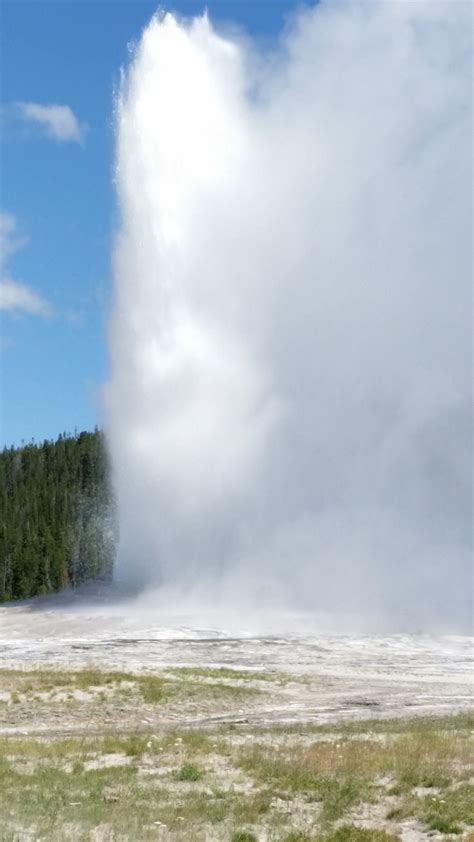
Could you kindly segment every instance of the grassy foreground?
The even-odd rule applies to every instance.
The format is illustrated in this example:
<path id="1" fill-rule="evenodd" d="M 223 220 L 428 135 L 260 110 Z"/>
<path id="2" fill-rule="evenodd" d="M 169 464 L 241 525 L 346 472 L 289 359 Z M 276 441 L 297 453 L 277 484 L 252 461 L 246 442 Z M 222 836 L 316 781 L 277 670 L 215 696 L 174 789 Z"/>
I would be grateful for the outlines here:
<path id="1" fill-rule="evenodd" d="M 53 706 L 58 714 L 58 728 L 41 734 L 41 720 L 36 731 L 23 734 L 14 728 L 0 736 L 0 840 L 8 840 L 122 840 L 175 840 L 247 842 L 311 842 L 388 842 L 399 839 L 469 839 L 474 842 L 474 796 L 471 739 L 474 715 L 465 714 L 443 718 L 350 722 L 345 724 L 256 727 L 243 723 L 178 728 L 165 719 L 124 731 L 119 726 L 98 728 L 100 710 L 113 704 L 117 714 L 131 701 L 135 708 L 173 711 L 191 702 L 226 708 L 260 699 L 261 687 L 286 680 L 283 676 L 227 670 L 172 670 L 160 675 L 134 676 L 123 673 L 32 671 L 0 671 L 0 717 L 11 723 L 17 715 L 21 725 L 24 708 L 40 710 Z M 76 727 L 66 735 L 61 728 L 63 719 Z"/>

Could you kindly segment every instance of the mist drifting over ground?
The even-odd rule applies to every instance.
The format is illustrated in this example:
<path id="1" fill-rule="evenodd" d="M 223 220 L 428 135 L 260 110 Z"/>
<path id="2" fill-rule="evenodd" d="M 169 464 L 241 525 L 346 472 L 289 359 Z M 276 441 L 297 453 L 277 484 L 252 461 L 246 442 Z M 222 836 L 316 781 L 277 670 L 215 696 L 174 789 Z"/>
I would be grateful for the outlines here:
<path id="1" fill-rule="evenodd" d="M 112 372 L 105 396 L 119 507 L 121 537 L 116 578 L 138 588 L 160 587 L 192 600 L 298 607 L 307 611 L 350 612 L 397 627 L 466 629 L 470 611 L 471 512 L 470 275 L 471 258 L 470 85 L 470 4 L 461 2 L 326 2 L 295 16 L 275 48 L 265 53 L 238 34 L 219 35 L 206 17 L 183 22 L 161 13 L 147 26 L 124 74 L 117 105 L 116 180 L 121 219 L 114 257 L 115 300 L 110 332 Z"/>

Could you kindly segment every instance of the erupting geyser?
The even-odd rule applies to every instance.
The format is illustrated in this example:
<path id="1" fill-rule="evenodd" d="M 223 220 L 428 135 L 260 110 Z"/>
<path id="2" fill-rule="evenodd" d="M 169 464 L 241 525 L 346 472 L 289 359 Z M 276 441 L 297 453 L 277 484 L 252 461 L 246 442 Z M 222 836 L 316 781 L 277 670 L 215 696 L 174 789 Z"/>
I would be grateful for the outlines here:
<path id="1" fill-rule="evenodd" d="M 470 6 L 469 2 L 323 2 L 298 14 L 273 52 L 264 54 L 242 37 L 218 35 L 206 16 L 182 23 L 168 13 L 153 18 L 134 51 L 118 96 L 116 180 L 121 216 L 114 258 L 115 300 L 110 333 L 112 372 L 105 397 L 120 514 L 120 547 L 116 576 L 136 586 L 162 586 L 238 602 L 242 597 L 315 610 L 359 611 L 401 625 L 465 627 L 469 618 L 471 531 L 470 480 L 471 428 L 470 405 Z"/>

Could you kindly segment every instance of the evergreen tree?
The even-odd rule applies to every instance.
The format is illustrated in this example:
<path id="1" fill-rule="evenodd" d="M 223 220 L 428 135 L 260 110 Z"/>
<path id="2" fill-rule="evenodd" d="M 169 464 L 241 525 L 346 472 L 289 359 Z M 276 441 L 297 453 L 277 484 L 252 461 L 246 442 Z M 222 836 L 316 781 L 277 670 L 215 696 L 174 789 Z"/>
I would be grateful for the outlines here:
<path id="1" fill-rule="evenodd" d="M 111 578 L 116 541 L 116 522 L 107 451 L 103 434 L 96 428 L 94 432 L 80 432 L 73 436 L 59 435 L 57 442 L 47 441 L 37 445 L 34 441 L 19 448 L 5 448 L 0 455 L 0 601 L 19 599 L 61 590 L 69 586 L 75 587 L 91 579 L 107 579 Z"/>

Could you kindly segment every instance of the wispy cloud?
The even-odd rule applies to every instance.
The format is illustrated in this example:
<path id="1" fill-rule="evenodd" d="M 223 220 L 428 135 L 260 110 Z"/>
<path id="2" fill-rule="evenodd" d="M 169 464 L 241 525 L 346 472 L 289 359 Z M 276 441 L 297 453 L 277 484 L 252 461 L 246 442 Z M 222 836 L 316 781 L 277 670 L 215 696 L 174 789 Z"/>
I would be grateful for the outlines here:
<path id="1" fill-rule="evenodd" d="M 48 303 L 40 296 L 27 286 L 6 277 L 1 279 L 0 284 L 0 310 L 15 311 L 22 311 L 34 315 L 47 316 L 51 315 L 51 309 Z"/>
<path id="2" fill-rule="evenodd" d="M 0 268 L 3 268 L 12 254 L 24 247 L 28 242 L 28 238 L 17 233 L 17 223 L 16 218 L 13 214 L 6 212 L 0 212 Z"/>
<path id="3" fill-rule="evenodd" d="M 52 315 L 52 309 L 49 303 L 41 296 L 28 286 L 11 278 L 6 265 L 10 257 L 27 243 L 27 239 L 18 235 L 16 230 L 17 224 L 15 216 L 9 213 L 1 212 L 0 217 L 0 311 L 20 312 L 45 317 Z"/>
<path id="4" fill-rule="evenodd" d="M 81 123 L 68 105 L 48 104 L 47 105 L 31 102 L 18 102 L 17 106 L 21 116 L 24 120 L 38 124 L 47 136 L 59 142 L 72 142 L 83 143 L 88 128 L 86 123 Z"/>

